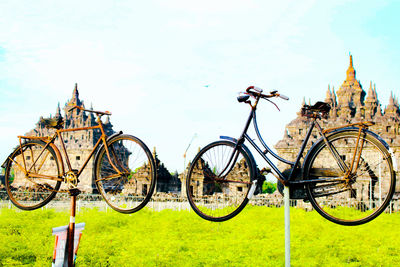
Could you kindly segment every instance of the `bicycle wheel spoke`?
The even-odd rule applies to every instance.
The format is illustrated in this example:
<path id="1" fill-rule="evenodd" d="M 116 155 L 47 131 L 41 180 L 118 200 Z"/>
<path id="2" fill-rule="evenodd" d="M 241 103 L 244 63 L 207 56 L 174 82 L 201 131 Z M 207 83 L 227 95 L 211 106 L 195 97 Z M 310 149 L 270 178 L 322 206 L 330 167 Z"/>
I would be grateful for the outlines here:
<path id="1" fill-rule="evenodd" d="M 251 185 L 252 174 L 250 160 L 245 152 L 241 151 L 238 155 L 236 161 L 232 161 L 232 156 L 234 151 L 235 145 L 229 142 L 222 141 L 213 143 L 201 150 L 192 163 L 189 170 L 186 183 L 188 198 L 193 209 L 202 217 L 209 220 L 218 221 L 226 220 L 236 215 L 246 204 L 248 200 L 246 197 Z"/>
<path id="2" fill-rule="evenodd" d="M 314 207 L 321 215 L 330 220 L 339 224 L 352 225 L 364 223 L 374 218 L 381 213 L 388 204 L 393 194 L 394 182 L 392 167 L 388 159 L 388 153 L 380 142 L 373 137 L 367 135 L 361 136 L 362 148 L 358 147 L 358 152 L 354 153 L 356 147 L 358 134 L 355 132 L 343 132 L 329 137 L 329 141 L 343 161 L 349 167 L 352 161 L 357 168 L 344 176 L 343 182 L 333 183 L 328 184 L 324 181 L 327 177 L 322 174 L 314 175 L 311 179 L 321 179 L 321 182 L 316 182 L 307 186 L 309 198 Z M 337 165 L 333 156 L 325 144 L 320 144 L 313 153 L 308 168 L 308 174 L 314 169 L 336 169 Z M 354 155 L 357 155 L 354 161 Z"/>
<path id="3" fill-rule="evenodd" d="M 96 177 L 95 181 L 100 192 L 107 203 L 114 209 L 120 212 L 127 213 L 135 212 L 143 207 L 149 200 L 154 189 L 155 183 L 155 170 L 154 161 L 146 146 L 134 137 L 126 135 L 122 135 L 108 142 L 108 147 L 110 159 L 104 149 L 99 153 L 99 157 L 96 161 Z"/>
<path id="4" fill-rule="evenodd" d="M 18 207 L 26 210 L 30 210 L 38 208 L 48 203 L 53 198 L 60 187 L 61 183 L 59 166 L 55 158 L 55 152 L 49 147 L 44 148 L 46 143 L 39 141 L 32 140 L 22 145 L 22 148 L 17 148 L 8 162 L 6 170 L 6 189 L 11 201 Z M 31 170 L 30 174 L 27 170 Z"/>

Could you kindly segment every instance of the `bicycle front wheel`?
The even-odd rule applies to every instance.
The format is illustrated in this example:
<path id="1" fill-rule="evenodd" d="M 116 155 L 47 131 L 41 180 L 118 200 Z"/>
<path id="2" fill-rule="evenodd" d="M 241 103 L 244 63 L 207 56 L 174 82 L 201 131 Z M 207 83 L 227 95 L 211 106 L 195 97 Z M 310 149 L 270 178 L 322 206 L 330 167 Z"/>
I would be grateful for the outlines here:
<path id="1" fill-rule="evenodd" d="M 56 194 L 61 184 L 61 174 L 56 155 L 53 149 L 49 146 L 45 147 L 45 143 L 38 140 L 29 140 L 20 147 L 16 148 L 12 154 L 8 157 L 5 173 L 5 186 L 9 197 L 12 203 L 19 208 L 25 210 L 33 210 L 41 207 L 47 204 Z"/>
<path id="2" fill-rule="evenodd" d="M 308 198 L 313 206 L 322 216 L 331 221 L 343 225 L 357 225 L 365 223 L 372 220 L 385 210 L 389 203 L 393 195 L 395 187 L 395 175 L 393 170 L 391 157 L 384 145 L 374 137 L 366 132 L 362 133 L 357 145 L 358 131 L 348 131 L 336 133 L 327 138 L 333 149 L 332 152 L 323 140 L 317 144 L 314 151 L 309 155 L 309 160 L 305 166 L 305 175 L 306 179 L 318 180 L 307 185 Z M 341 166 L 336 157 L 340 157 L 345 166 Z"/>
<path id="3" fill-rule="evenodd" d="M 225 221 L 237 215 L 245 206 L 248 202 L 248 196 L 254 176 L 254 166 L 247 152 L 243 149 L 235 150 L 235 144 L 227 141 L 218 141 L 208 145 L 199 152 L 195 157 L 188 171 L 186 183 L 187 196 L 190 204 L 194 211 L 201 217 L 207 220 L 214 221 Z"/>
<path id="4" fill-rule="evenodd" d="M 153 157 L 150 151 L 144 143 L 136 137 L 128 135 L 120 135 L 107 142 L 107 147 L 103 146 L 97 156 L 95 166 L 95 182 L 99 191 L 109 206 L 115 210 L 122 213 L 132 213 L 137 211 L 144 207 L 149 201 L 154 191 L 156 180 L 156 169 Z"/>

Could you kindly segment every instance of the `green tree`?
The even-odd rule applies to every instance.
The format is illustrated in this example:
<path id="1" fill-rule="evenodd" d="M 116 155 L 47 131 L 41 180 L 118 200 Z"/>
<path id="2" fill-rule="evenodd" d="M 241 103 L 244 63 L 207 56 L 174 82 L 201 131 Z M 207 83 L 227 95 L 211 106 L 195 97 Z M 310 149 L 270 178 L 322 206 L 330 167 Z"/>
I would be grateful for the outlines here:
<path id="1" fill-rule="evenodd" d="M 270 194 L 274 192 L 277 188 L 277 184 L 272 182 L 266 181 L 264 181 L 262 188 L 262 193 L 266 193 Z"/>

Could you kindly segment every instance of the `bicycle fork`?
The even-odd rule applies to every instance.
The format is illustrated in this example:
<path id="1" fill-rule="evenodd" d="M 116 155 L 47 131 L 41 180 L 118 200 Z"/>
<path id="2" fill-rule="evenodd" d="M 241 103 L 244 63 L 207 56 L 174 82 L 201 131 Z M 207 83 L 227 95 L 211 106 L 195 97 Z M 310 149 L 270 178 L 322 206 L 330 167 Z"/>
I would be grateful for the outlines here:
<path id="1" fill-rule="evenodd" d="M 230 157 L 226 166 L 221 172 L 219 176 L 218 180 L 225 180 L 226 177 L 231 171 L 234 167 L 240 153 L 241 146 L 244 142 L 244 138 L 243 136 L 240 140 L 236 141 L 236 144 L 234 149 Z M 254 194 L 257 187 L 257 184 L 258 180 L 256 179 L 252 181 L 251 182 L 251 187 L 248 193 L 247 198 L 250 199 L 252 198 Z"/>

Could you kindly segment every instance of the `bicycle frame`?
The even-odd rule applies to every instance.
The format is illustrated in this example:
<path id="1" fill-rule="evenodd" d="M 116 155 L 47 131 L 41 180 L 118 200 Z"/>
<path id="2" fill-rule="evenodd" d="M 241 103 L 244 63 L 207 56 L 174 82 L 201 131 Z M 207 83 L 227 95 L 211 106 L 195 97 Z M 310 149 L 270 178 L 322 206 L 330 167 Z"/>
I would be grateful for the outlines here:
<path id="1" fill-rule="evenodd" d="M 238 140 L 225 137 L 224 138 L 233 140 L 236 144 L 235 150 L 230 158 L 229 162 L 223 173 L 228 169 L 227 173 L 233 168 L 232 159 L 235 163 L 238 153 L 236 153 L 243 144 L 247 140 L 258 153 L 267 163 L 272 168 L 276 175 L 275 176 L 283 185 L 296 184 L 302 184 L 316 182 L 324 182 L 325 179 L 319 179 L 315 180 L 311 179 L 298 181 L 294 181 L 294 173 L 299 164 L 314 127 L 316 127 L 323 139 L 329 149 L 337 162 L 338 166 L 345 175 L 334 179 L 326 179 L 326 182 L 331 182 L 335 180 L 342 180 L 348 177 L 353 170 L 358 168 L 362 150 L 363 148 L 363 140 L 360 141 L 363 128 L 364 129 L 371 125 L 371 122 L 363 122 L 350 124 L 335 128 L 323 130 L 316 120 L 318 118 L 313 118 L 299 151 L 294 162 L 284 159 L 272 151 L 264 141 L 261 135 L 257 124 L 256 115 L 256 108 L 260 98 L 258 97 L 252 106 L 250 102 L 251 110 L 243 131 Z M 350 167 L 347 166 L 336 150 L 329 142 L 325 134 L 341 128 L 349 127 L 350 126 L 359 126 L 358 137 L 356 143 L 356 148 L 354 152 Z M 289 177 L 285 177 L 275 164 L 267 157 L 268 152 L 276 159 L 291 166 Z M 258 139 L 264 148 L 264 151 L 259 147 L 247 133 L 247 131 L 251 123 L 253 121 L 255 131 Z"/>
<path id="2" fill-rule="evenodd" d="M 73 172 L 76 178 L 80 176 L 83 171 L 101 143 L 104 145 L 109 162 L 111 165 L 117 172 L 116 176 L 122 173 L 115 165 L 111 160 L 110 152 L 106 144 L 108 136 L 105 133 L 103 125 L 100 118 L 100 114 L 96 114 L 98 115 L 97 121 L 96 119 L 97 125 L 96 126 L 86 127 L 67 129 L 56 129 L 55 133 L 51 136 L 40 137 L 34 136 L 18 136 L 24 166 L 20 166 L 17 162 L 13 161 L 28 177 L 33 178 L 42 178 L 54 180 L 59 181 L 64 181 L 63 176 L 64 178 L 68 172 L 69 173 Z M 79 170 L 75 173 L 71 165 L 70 159 L 66 149 L 64 141 L 62 137 L 62 133 L 89 130 L 93 130 L 96 129 L 100 129 L 101 135 L 94 147 L 85 161 Z M 38 160 L 44 152 L 49 145 L 55 152 L 57 157 L 58 162 L 60 163 L 63 177 L 55 177 L 35 173 L 31 173 L 32 169 L 38 168 L 37 173 L 43 165 L 47 156 L 46 154 L 44 158 L 39 166 L 36 165 Z M 45 142 L 46 144 L 42 149 L 35 161 L 33 163 L 31 167 L 27 170 L 24 153 L 22 146 L 23 144 L 22 139 L 35 139 L 40 140 Z M 54 144 L 57 137 L 60 141 L 62 150 L 67 164 L 68 170 L 69 171 L 65 172 L 64 167 L 63 158 L 58 147 Z M 111 176 L 106 178 L 112 178 Z"/>

